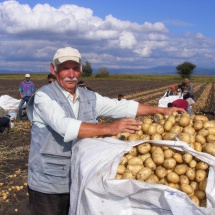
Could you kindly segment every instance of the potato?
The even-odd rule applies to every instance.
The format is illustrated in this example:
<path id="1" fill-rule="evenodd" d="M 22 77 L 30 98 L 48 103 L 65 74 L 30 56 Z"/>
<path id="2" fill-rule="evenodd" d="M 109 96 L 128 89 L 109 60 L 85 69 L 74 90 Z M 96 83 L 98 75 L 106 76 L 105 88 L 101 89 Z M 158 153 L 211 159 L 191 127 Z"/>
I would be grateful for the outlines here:
<path id="1" fill-rule="evenodd" d="M 186 171 L 185 175 L 187 176 L 189 180 L 194 180 L 196 175 L 196 174 L 195 170 L 191 168 L 187 168 Z"/>
<path id="2" fill-rule="evenodd" d="M 137 155 L 137 149 L 138 148 L 134 147 L 127 153 L 132 155 L 135 156 Z"/>
<path id="3" fill-rule="evenodd" d="M 215 135 L 215 127 L 209 127 L 207 128 L 209 132 L 209 136 L 210 134 Z"/>
<path id="4" fill-rule="evenodd" d="M 175 159 L 177 163 L 182 163 L 183 161 L 183 157 L 179 152 L 178 154 L 177 152 L 173 154 L 173 158 Z"/>
<path id="5" fill-rule="evenodd" d="M 214 127 L 215 129 L 215 121 L 211 120 L 211 121 L 204 122 L 203 127 L 205 128 Z"/>
<path id="6" fill-rule="evenodd" d="M 172 121 L 167 120 L 164 124 L 163 126 L 164 130 L 168 132 L 169 131 L 170 131 L 173 125 Z"/>
<path id="7" fill-rule="evenodd" d="M 163 163 L 163 167 L 167 169 L 167 170 L 175 168 L 176 164 L 176 160 L 173 158 L 169 158 L 165 159 Z"/>
<path id="8" fill-rule="evenodd" d="M 176 183 L 174 184 L 179 183 L 180 179 L 178 175 L 174 172 L 169 172 L 171 173 L 168 173 L 166 177 L 167 177 L 167 181 L 171 183 Z"/>
<path id="9" fill-rule="evenodd" d="M 202 151 L 212 155 L 215 156 L 215 143 L 207 143 L 203 148 L 203 150 Z"/>
<path id="10" fill-rule="evenodd" d="M 196 168 L 197 170 L 201 170 L 199 169 L 203 170 L 207 170 L 209 166 L 208 165 L 208 164 L 202 161 L 201 161 L 197 163 Z"/>
<path id="11" fill-rule="evenodd" d="M 194 149 L 199 152 L 202 152 L 202 147 L 201 143 L 197 142 L 194 142 Z"/>
<path id="12" fill-rule="evenodd" d="M 181 133 L 182 130 L 180 126 L 178 125 L 174 125 L 170 130 L 170 132 L 176 134 Z"/>
<path id="13" fill-rule="evenodd" d="M 147 159 L 145 158 L 151 157 L 151 154 L 149 153 L 145 153 L 147 154 L 141 155 L 141 154 L 137 156 L 143 160 L 143 162 Z"/>
<path id="14" fill-rule="evenodd" d="M 143 167 L 143 165 L 139 165 L 138 164 L 134 165 L 127 165 L 126 169 L 130 171 L 131 172 L 136 176 L 137 172 Z"/>
<path id="15" fill-rule="evenodd" d="M 135 174 L 128 170 L 127 170 L 123 173 L 122 178 L 123 179 L 135 179 Z"/>
<path id="16" fill-rule="evenodd" d="M 144 135 L 141 135 L 141 140 L 150 140 L 150 135 L 146 134 L 142 134 Z"/>
<path id="17" fill-rule="evenodd" d="M 197 161 L 193 159 L 188 163 L 190 164 L 188 164 L 190 168 L 195 168 L 197 164 Z"/>
<path id="18" fill-rule="evenodd" d="M 188 196 L 192 196 L 194 193 L 194 189 L 192 188 L 193 187 L 188 184 L 181 184 L 181 188 L 180 186 L 182 192 L 185 192 Z"/>
<path id="19" fill-rule="evenodd" d="M 138 157 L 134 157 L 128 160 L 128 165 L 143 165 L 143 162 L 141 158 Z"/>
<path id="20" fill-rule="evenodd" d="M 182 116 L 179 121 L 179 125 L 183 127 L 184 127 L 188 126 L 190 122 L 190 118 L 186 116 Z"/>
<path id="21" fill-rule="evenodd" d="M 156 169 L 156 165 L 150 156 L 149 158 L 147 158 L 144 162 L 144 166 L 150 168 L 151 170 L 155 170 Z"/>
<path id="22" fill-rule="evenodd" d="M 185 174 L 188 167 L 186 166 L 188 165 L 183 164 L 179 164 L 178 166 L 177 164 L 173 171 L 178 175 L 184 175 Z"/>
<path id="23" fill-rule="evenodd" d="M 164 178 L 167 174 L 167 172 L 165 168 L 161 166 L 158 166 L 155 170 L 155 172 L 156 176 L 160 179 Z"/>
<path id="24" fill-rule="evenodd" d="M 153 115 L 155 116 L 153 117 L 155 122 L 158 122 L 164 118 L 162 114 L 156 113 L 158 114 Z"/>
<path id="25" fill-rule="evenodd" d="M 145 181 L 145 182 L 150 183 L 159 183 L 159 179 L 155 174 L 151 174 Z"/>
<path id="26" fill-rule="evenodd" d="M 189 184 L 190 182 L 187 176 L 185 175 L 181 175 L 179 176 L 180 180 L 180 184 Z"/>
<path id="27" fill-rule="evenodd" d="M 148 135 L 152 135 L 156 133 L 157 132 L 157 128 L 156 125 L 151 124 L 148 128 L 146 132 Z"/>
<path id="28" fill-rule="evenodd" d="M 127 132 L 122 132 L 116 135 L 117 139 L 123 140 L 127 140 L 129 135 L 131 135 Z"/>
<path id="29" fill-rule="evenodd" d="M 193 202 L 199 206 L 200 205 L 200 201 L 199 201 L 198 197 L 193 195 L 193 196 L 190 197 L 190 198 Z"/>
<path id="30" fill-rule="evenodd" d="M 164 150 L 163 154 L 164 152 L 164 156 L 165 160 L 167 158 L 172 158 L 174 153 L 175 152 L 171 149 L 166 149 L 168 150 Z"/>
<path id="31" fill-rule="evenodd" d="M 215 143 L 215 135 L 209 134 L 206 139 L 207 143 Z"/>
<path id="32" fill-rule="evenodd" d="M 164 157 L 163 150 L 159 147 L 157 147 L 152 153 L 152 159 L 156 165 L 159 165 L 163 163 L 164 161 Z"/>
<path id="33" fill-rule="evenodd" d="M 161 134 L 165 133 L 164 132 L 164 129 L 162 125 L 157 125 L 156 129 L 156 133 Z"/>
<path id="34" fill-rule="evenodd" d="M 138 172 L 136 177 L 138 179 L 136 180 L 140 180 L 144 181 L 152 174 L 152 170 L 151 169 L 147 167 L 145 167 L 141 168 Z"/>
<path id="35" fill-rule="evenodd" d="M 134 133 L 135 134 L 130 134 L 128 137 L 128 141 L 131 141 L 140 140 L 140 136 L 139 135 Z"/>
<path id="36" fill-rule="evenodd" d="M 122 175 L 118 174 L 116 174 L 115 179 L 121 179 L 122 177 Z"/>
<path id="37" fill-rule="evenodd" d="M 207 201 L 208 200 L 204 199 L 200 201 L 200 207 L 207 207 Z"/>
<path id="38" fill-rule="evenodd" d="M 191 181 L 190 184 L 190 186 L 192 186 L 195 192 L 196 189 L 197 191 L 198 189 L 198 183 L 194 181 Z"/>
<path id="39" fill-rule="evenodd" d="M 123 156 L 120 161 L 120 165 L 122 165 L 126 166 L 128 163 L 128 159 L 124 156 Z"/>
<path id="40" fill-rule="evenodd" d="M 145 132 L 147 131 L 150 125 L 149 123 L 143 123 L 141 126 L 142 131 Z"/>
<path id="41" fill-rule="evenodd" d="M 187 162 L 185 163 L 190 163 L 193 158 L 193 156 L 189 153 L 185 153 L 183 156 L 183 161 Z"/>
<path id="42" fill-rule="evenodd" d="M 195 121 L 193 125 L 193 128 L 197 131 L 203 128 L 203 121 Z"/>
<path id="43" fill-rule="evenodd" d="M 153 120 L 150 118 L 144 118 L 142 119 L 143 125 L 145 123 L 152 124 Z"/>
<path id="44" fill-rule="evenodd" d="M 174 140 L 175 134 L 170 132 L 169 133 L 165 133 L 163 136 L 163 140 Z"/>
<path id="45" fill-rule="evenodd" d="M 208 136 L 209 132 L 210 131 L 206 128 L 204 128 L 200 129 L 197 133 L 198 135 L 202 135 L 204 137 Z"/>
<path id="46" fill-rule="evenodd" d="M 205 170 L 198 170 L 197 169 L 195 178 L 197 182 L 200 182 L 206 179 L 207 174 Z"/>
<path id="47" fill-rule="evenodd" d="M 203 145 L 207 142 L 206 141 L 205 137 L 199 134 L 198 133 L 195 137 L 195 141 Z"/>
<path id="48" fill-rule="evenodd" d="M 207 197 L 206 196 L 205 192 L 200 190 L 196 190 L 194 193 L 194 194 L 199 200 L 203 200 Z"/>
<path id="49" fill-rule="evenodd" d="M 128 160 L 133 157 L 135 156 L 133 155 L 128 153 L 126 154 L 125 155 L 125 156 Z"/>
<path id="50" fill-rule="evenodd" d="M 194 135 L 196 131 L 195 130 L 193 127 L 187 126 L 183 128 L 183 133 L 186 133 L 190 135 L 190 136 Z"/>
<path id="51" fill-rule="evenodd" d="M 156 133 L 151 135 L 151 140 L 162 140 L 162 138 L 161 134 Z"/>
<path id="52" fill-rule="evenodd" d="M 190 139 L 191 141 L 190 136 L 190 135 L 186 133 L 182 133 L 184 132 L 177 134 L 177 138 L 181 141 L 186 142 L 188 144 L 190 144 Z"/>
<path id="53" fill-rule="evenodd" d="M 199 181 L 198 189 L 205 192 L 207 184 L 207 179 L 204 180 L 200 182 Z"/>
<path id="54" fill-rule="evenodd" d="M 142 135 L 143 135 L 143 131 L 141 130 L 137 131 L 135 131 L 135 135 L 136 134 L 140 136 L 140 140 Z"/>
<path id="55" fill-rule="evenodd" d="M 204 122 L 209 121 L 207 117 L 203 115 L 195 115 L 194 120 L 195 121 L 203 121 Z"/>
<path id="56" fill-rule="evenodd" d="M 159 122 L 159 124 L 163 126 L 165 124 L 166 120 L 165 119 L 161 119 Z"/>
<path id="57" fill-rule="evenodd" d="M 160 178 L 159 184 L 168 185 L 168 182 L 166 178 L 162 178 L 161 180 Z"/>
<path id="58" fill-rule="evenodd" d="M 117 172 L 117 174 L 121 174 L 121 175 L 125 172 L 126 168 L 124 165 L 118 165 Z"/>
<path id="59" fill-rule="evenodd" d="M 151 148 L 151 145 L 149 143 L 145 142 L 146 143 L 142 143 L 137 146 L 137 151 L 141 154 L 145 154 L 149 152 Z"/>
<path id="60" fill-rule="evenodd" d="M 168 117 L 168 121 L 171 121 L 173 125 L 175 124 L 176 120 L 175 121 L 175 116 L 171 115 Z"/>

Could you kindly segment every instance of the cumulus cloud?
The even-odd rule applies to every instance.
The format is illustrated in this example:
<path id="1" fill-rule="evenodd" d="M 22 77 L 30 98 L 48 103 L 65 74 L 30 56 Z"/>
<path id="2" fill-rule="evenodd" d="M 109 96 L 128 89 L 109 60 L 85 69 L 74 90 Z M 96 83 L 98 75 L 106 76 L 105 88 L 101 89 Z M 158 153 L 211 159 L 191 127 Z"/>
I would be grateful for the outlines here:
<path id="1" fill-rule="evenodd" d="M 38 71 L 42 68 L 47 71 L 50 62 L 57 48 L 68 46 L 72 46 L 80 51 L 84 61 L 89 60 L 94 68 L 104 67 L 111 68 L 133 68 L 150 67 L 162 65 L 170 65 L 185 60 L 189 60 L 194 63 L 203 61 L 204 57 L 210 57 L 214 63 L 215 50 L 210 47 L 215 47 L 215 41 L 206 37 L 201 33 L 184 32 L 184 34 L 179 36 L 173 35 L 165 25 L 171 23 L 178 26 L 183 25 L 192 25 L 178 21 L 169 21 L 152 23 L 147 21 L 142 24 L 125 20 L 121 20 L 109 14 L 103 19 L 94 15 L 91 9 L 69 4 L 56 8 L 48 4 L 38 4 L 31 8 L 29 5 L 20 3 L 14 0 L 0 2 L 0 12 L 1 16 L 0 23 L 0 39 L 1 37 L 0 62 L 1 68 L 12 69 L 16 70 L 18 66 L 22 70 L 33 70 Z"/>

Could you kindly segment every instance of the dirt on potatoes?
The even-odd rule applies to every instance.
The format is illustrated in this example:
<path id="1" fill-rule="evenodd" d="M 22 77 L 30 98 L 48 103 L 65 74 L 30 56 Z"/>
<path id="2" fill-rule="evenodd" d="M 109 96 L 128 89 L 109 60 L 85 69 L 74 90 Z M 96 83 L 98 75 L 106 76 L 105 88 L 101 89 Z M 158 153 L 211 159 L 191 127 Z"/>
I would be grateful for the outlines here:
<path id="1" fill-rule="evenodd" d="M 12 215 L 17 214 L 28 215 L 29 213 L 27 185 L 27 179 L 28 157 L 31 136 L 30 135 L 31 123 L 24 116 L 22 121 L 15 121 L 15 127 L 11 129 L 8 134 L 4 135 L 0 134 L 0 210 L 0 214 L 5 215 Z M 84 83 L 97 92 L 104 96 L 107 96 L 111 98 L 117 98 L 118 94 L 123 94 L 125 99 L 132 99 L 143 102 L 150 105 L 157 105 L 159 100 L 164 94 L 170 85 L 177 84 L 170 81 L 137 81 L 115 80 L 89 80 Z M 192 107 L 195 114 L 204 114 L 211 120 L 215 120 L 215 93 L 214 95 L 215 88 L 215 84 L 211 82 L 211 86 L 206 90 L 208 83 L 199 83 L 193 84 L 194 88 L 194 98 L 196 102 Z M 0 89 L 1 95 L 8 95 L 13 97 L 19 99 L 18 88 L 21 80 L 4 80 L 0 79 Z M 37 89 L 47 83 L 47 80 L 31 80 L 34 82 L 36 89 Z M 100 118 L 98 122 L 103 123 L 111 122 L 111 119 Z"/>

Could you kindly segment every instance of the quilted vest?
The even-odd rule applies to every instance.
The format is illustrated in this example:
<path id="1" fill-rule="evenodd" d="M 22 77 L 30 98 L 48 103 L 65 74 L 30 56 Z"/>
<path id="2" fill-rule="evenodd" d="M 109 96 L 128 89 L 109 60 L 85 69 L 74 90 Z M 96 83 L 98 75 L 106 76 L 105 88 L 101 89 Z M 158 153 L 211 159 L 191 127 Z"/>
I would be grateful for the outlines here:
<path id="1" fill-rule="evenodd" d="M 28 184 L 31 189 L 44 193 L 52 194 L 57 193 L 69 193 L 70 186 L 71 180 L 70 173 L 71 151 L 72 146 L 76 143 L 78 139 L 65 143 L 62 136 L 57 133 L 49 126 L 41 128 L 33 124 L 31 132 L 31 140 L 28 169 Z M 79 107 L 78 120 L 90 123 L 97 123 L 96 117 L 96 97 L 94 92 L 85 89 L 79 88 L 79 94 L 80 98 L 79 102 Z M 71 118 L 75 118 L 73 111 L 68 101 L 60 89 L 56 86 L 55 82 L 44 86 L 38 90 L 45 93 L 52 99 L 56 101 L 62 108 L 65 112 L 66 116 Z M 27 111 L 28 118 L 32 121 L 33 111 L 34 97 L 32 97 L 28 104 Z"/>

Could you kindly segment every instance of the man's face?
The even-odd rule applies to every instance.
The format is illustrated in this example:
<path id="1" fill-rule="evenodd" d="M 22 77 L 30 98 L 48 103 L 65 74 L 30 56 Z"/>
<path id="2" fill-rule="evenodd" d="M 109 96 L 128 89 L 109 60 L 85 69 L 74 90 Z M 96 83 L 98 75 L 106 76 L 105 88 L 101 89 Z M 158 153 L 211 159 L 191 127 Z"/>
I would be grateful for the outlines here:
<path id="1" fill-rule="evenodd" d="M 31 79 L 29 77 L 25 77 L 26 82 L 27 82 Z"/>
<path id="2" fill-rule="evenodd" d="M 73 94 L 75 91 L 75 90 L 79 76 L 81 75 L 81 69 L 80 64 L 74 61 L 67 61 L 57 66 L 56 78 L 60 86 L 66 90 L 67 91 Z"/>

